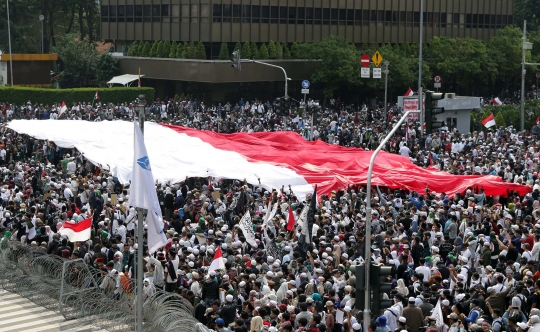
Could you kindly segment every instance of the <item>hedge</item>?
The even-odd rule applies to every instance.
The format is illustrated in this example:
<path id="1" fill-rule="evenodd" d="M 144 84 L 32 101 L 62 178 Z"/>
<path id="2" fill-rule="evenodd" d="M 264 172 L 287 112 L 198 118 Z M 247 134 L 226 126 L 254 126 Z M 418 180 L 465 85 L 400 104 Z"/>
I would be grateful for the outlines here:
<path id="1" fill-rule="evenodd" d="M 94 88 L 55 89 L 51 88 L 12 87 L 0 87 L 0 102 L 5 102 L 20 105 L 24 104 L 28 102 L 50 105 L 54 103 L 60 103 L 64 101 L 66 105 L 70 105 L 74 102 L 91 102 L 94 98 L 97 90 L 99 97 L 99 102 L 104 103 L 121 103 L 130 102 L 136 99 L 140 94 L 144 94 L 148 102 L 154 101 L 154 88 L 148 87 L 132 87 Z"/>

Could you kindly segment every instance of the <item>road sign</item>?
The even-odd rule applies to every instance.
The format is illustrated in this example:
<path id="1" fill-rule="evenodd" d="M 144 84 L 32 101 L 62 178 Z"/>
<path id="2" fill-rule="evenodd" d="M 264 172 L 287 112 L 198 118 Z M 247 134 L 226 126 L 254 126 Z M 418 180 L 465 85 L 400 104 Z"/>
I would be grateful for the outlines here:
<path id="1" fill-rule="evenodd" d="M 380 51 L 376 51 L 372 58 L 372 60 L 375 66 L 379 67 L 380 64 L 383 60 L 383 58 L 379 52 Z"/>
<path id="2" fill-rule="evenodd" d="M 438 88 L 436 89 L 441 88 L 441 83 L 434 83 L 434 88 Z"/>
<path id="3" fill-rule="evenodd" d="M 362 67 L 369 67 L 370 61 L 369 55 L 365 54 L 364 53 L 361 57 L 361 63 Z"/>
<path id="4" fill-rule="evenodd" d="M 440 76 L 435 76 L 434 79 L 435 84 L 436 83 L 440 83 L 442 80 Z"/>
<path id="5" fill-rule="evenodd" d="M 370 78 L 370 68 L 368 67 L 364 68 L 361 68 L 361 78 Z"/>
<path id="6" fill-rule="evenodd" d="M 379 78 L 379 80 L 382 76 L 382 69 L 380 68 L 373 68 L 373 78 Z"/>
<path id="7" fill-rule="evenodd" d="M 302 94 L 309 94 L 309 89 L 303 89 L 301 90 Z"/>
<path id="8" fill-rule="evenodd" d="M 307 80 L 303 80 L 301 84 L 303 89 L 308 89 L 310 86 L 310 82 Z"/>

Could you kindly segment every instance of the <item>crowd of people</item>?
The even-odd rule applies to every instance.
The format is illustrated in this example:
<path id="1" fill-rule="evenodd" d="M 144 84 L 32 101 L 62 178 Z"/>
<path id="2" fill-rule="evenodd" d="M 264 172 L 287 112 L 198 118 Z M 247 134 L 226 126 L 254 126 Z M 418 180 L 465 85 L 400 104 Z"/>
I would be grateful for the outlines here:
<path id="1" fill-rule="evenodd" d="M 0 162 L 1 186 L 0 232 L 4 249 L 9 241 L 19 241 L 67 259 L 83 259 L 88 265 L 101 270 L 104 277 L 103 290 L 118 298 L 131 291 L 128 280 L 136 277 L 136 258 L 140 251 L 144 258 L 144 297 L 147 302 L 158 291 L 177 292 L 193 305 L 195 318 L 209 328 L 219 331 L 270 331 L 350 332 L 362 330 L 362 312 L 356 305 L 356 274 L 352 267 L 366 260 L 392 267 L 392 274 L 385 280 L 394 286 L 384 297 L 393 301 L 392 305 L 372 314 L 371 330 L 378 332 L 540 331 L 540 258 L 539 139 L 540 129 L 536 126 L 523 133 L 511 128 L 460 134 L 455 128 L 445 128 L 431 135 L 420 135 L 418 124 L 410 122 L 388 144 L 385 150 L 410 157 L 411 162 L 456 174 L 488 174 L 500 176 L 504 181 L 529 185 L 530 193 L 522 197 L 512 191 L 501 197 L 487 197 L 481 188 L 471 188 L 452 197 L 431 191 L 410 192 L 406 189 L 377 188 L 370 204 L 374 207 L 372 221 L 366 222 L 366 187 L 357 184 L 320 196 L 315 207 L 312 233 L 307 250 L 303 250 L 300 235 L 303 231 L 298 223 L 292 231 L 287 230 L 289 207 L 297 221 L 315 198 L 311 196 L 302 202 L 286 187 L 268 190 L 240 179 L 190 178 L 178 183 L 160 183 L 155 187 L 162 210 L 168 243 L 151 255 L 146 247 L 139 250 L 136 237 L 137 219 L 135 209 L 129 206 L 130 185 L 121 185 L 108 169 L 91 164 L 77 150 L 58 147 L 54 143 L 19 134 L 6 127 L 1 128 Z M 147 119 L 225 133 L 261 131 L 296 131 L 306 139 L 320 139 L 330 144 L 374 150 L 401 111 L 396 107 L 387 110 L 347 107 L 335 99 L 320 109 L 317 124 L 311 129 L 309 111 L 315 106 L 311 100 L 298 112 L 281 113 L 271 102 L 245 101 L 208 106 L 195 101 L 154 103 L 145 108 Z M 77 119 L 96 121 L 131 119 L 136 116 L 136 103 L 109 105 L 77 103 L 59 116 L 59 105 L 35 105 L 30 103 L 18 106 L 4 104 L 2 116 L 6 119 Z M 93 217 L 92 237 L 86 242 L 71 243 L 57 232 L 67 220 L 79 221 Z M 254 244 L 249 243 L 237 223 L 248 211 L 252 217 Z M 219 247 L 227 267 L 223 270 L 207 271 Z M 365 227 L 371 227 L 371 238 L 365 239 Z M 365 252 L 366 239 L 371 245 L 370 253 Z"/>

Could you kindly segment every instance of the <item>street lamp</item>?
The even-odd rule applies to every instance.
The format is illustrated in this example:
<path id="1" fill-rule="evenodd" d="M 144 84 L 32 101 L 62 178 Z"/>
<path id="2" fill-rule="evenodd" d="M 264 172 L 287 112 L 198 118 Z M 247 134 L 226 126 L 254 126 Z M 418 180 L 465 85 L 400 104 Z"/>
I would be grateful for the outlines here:
<path id="1" fill-rule="evenodd" d="M 41 52 L 43 55 L 44 51 L 44 40 L 43 29 L 44 15 L 39 15 L 39 20 L 41 24 Z"/>
<path id="2" fill-rule="evenodd" d="M 7 14 L 8 34 L 8 45 L 10 56 L 10 72 L 11 86 L 14 86 L 13 75 L 12 58 L 11 39 L 10 27 L 9 8 L 9 0 L 6 0 Z"/>

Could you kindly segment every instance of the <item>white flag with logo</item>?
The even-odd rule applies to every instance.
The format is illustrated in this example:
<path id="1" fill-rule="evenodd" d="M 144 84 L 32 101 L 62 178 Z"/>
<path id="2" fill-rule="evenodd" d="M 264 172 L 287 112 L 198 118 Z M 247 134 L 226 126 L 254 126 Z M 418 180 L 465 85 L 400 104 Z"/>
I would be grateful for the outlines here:
<path id="1" fill-rule="evenodd" d="M 242 231 L 247 243 L 248 243 L 252 246 L 257 246 L 257 244 L 255 238 L 255 234 L 253 230 L 253 225 L 251 219 L 251 217 L 249 211 L 246 211 L 246 212 L 242 218 L 239 222 L 239 226 Z"/>
<path id="2" fill-rule="evenodd" d="M 163 221 L 160 207 L 155 187 L 154 180 L 151 170 L 151 166 L 147 151 L 144 143 L 144 139 L 141 131 L 138 125 L 134 121 L 134 158 L 131 181 L 131 185 L 129 203 L 132 206 L 149 210 L 148 211 L 146 222 L 148 226 L 147 235 L 149 253 L 152 253 L 166 244 L 167 240 L 163 228 Z"/>
<path id="3" fill-rule="evenodd" d="M 442 310 L 441 306 L 441 302 L 439 299 L 438 301 L 432 312 L 431 316 L 435 318 L 437 327 L 440 327 L 444 325 L 443 313 Z"/>

